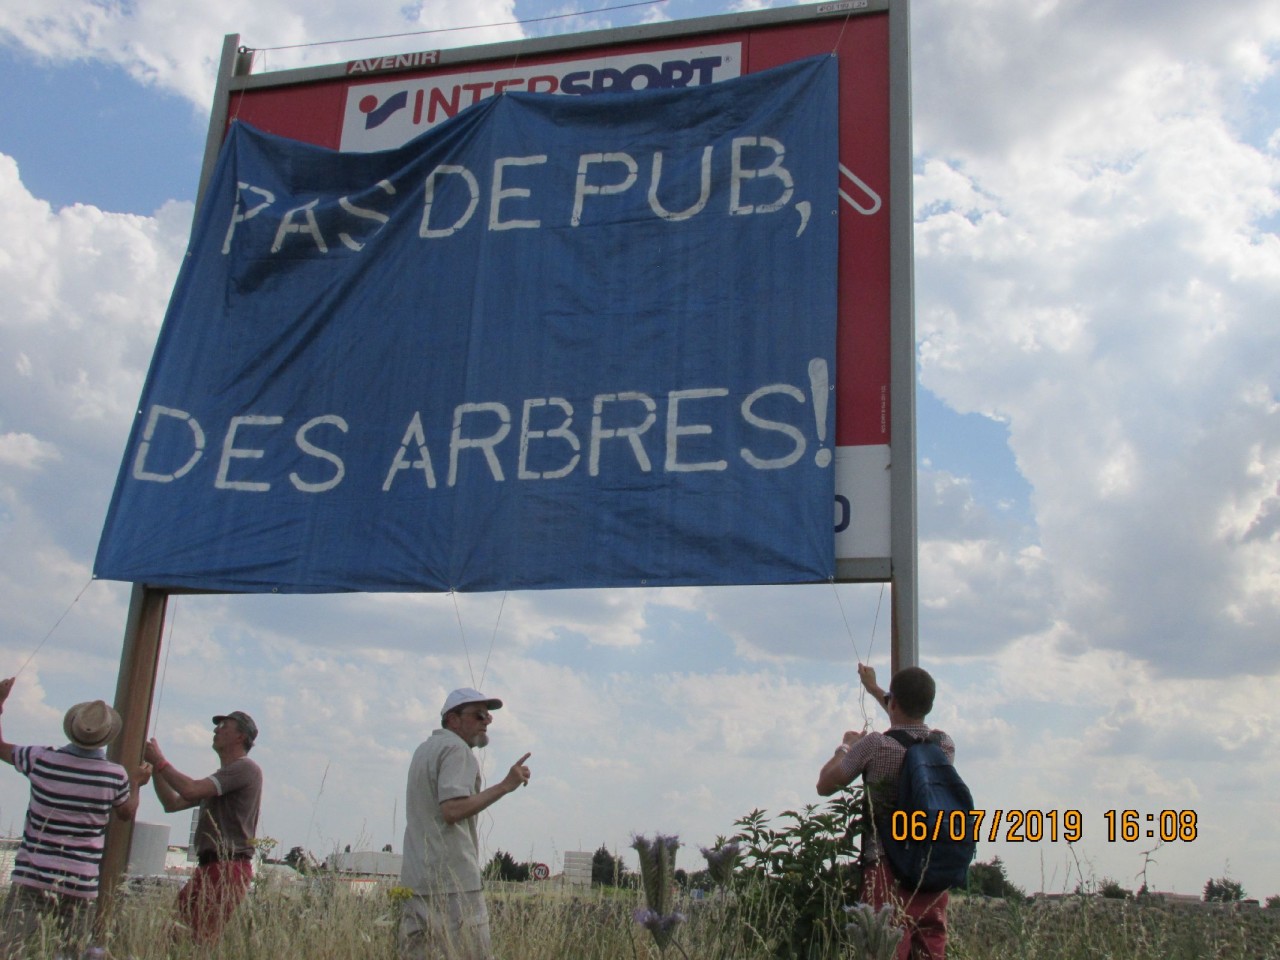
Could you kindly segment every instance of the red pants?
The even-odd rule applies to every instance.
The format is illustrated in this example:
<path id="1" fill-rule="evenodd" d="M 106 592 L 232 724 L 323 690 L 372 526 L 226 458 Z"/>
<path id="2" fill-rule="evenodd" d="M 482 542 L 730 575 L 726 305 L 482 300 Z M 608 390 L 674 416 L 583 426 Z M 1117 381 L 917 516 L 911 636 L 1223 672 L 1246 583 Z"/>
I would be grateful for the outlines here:
<path id="1" fill-rule="evenodd" d="M 178 895 L 178 912 L 182 921 L 190 927 L 193 938 L 197 943 L 212 944 L 220 938 L 223 928 L 247 893 L 252 879 L 252 863 L 246 860 L 218 861 L 199 867 Z"/>
<path id="2" fill-rule="evenodd" d="M 878 910 L 887 903 L 894 907 L 898 923 L 906 928 L 904 936 L 898 947 L 897 960 L 946 960 L 946 910 L 949 899 L 948 891 L 936 893 L 912 892 L 902 887 L 893 876 L 887 862 L 880 861 L 871 865 L 864 876 L 862 899 Z"/>

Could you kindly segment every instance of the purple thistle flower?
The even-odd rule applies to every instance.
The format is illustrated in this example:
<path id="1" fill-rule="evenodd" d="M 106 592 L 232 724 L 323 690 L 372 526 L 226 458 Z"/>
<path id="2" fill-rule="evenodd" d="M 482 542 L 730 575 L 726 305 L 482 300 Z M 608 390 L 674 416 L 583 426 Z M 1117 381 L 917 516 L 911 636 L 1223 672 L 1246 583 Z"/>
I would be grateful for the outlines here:
<path id="1" fill-rule="evenodd" d="M 686 919 L 685 915 L 675 912 L 664 916 L 651 909 L 640 909 L 633 914 L 636 922 L 650 931 L 660 951 L 664 951 L 674 935 L 676 927 Z"/>
<path id="2" fill-rule="evenodd" d="M 648 909 L 635 913 L 636 921 L 650 930 L 660 950 L 664 952 L 674 933 L 675 926 L 685 918 L 673 910 L 675 857 L 680 844 L 677 836 L 655 834 L 652 840 L 640 835 L 632 835 L 632 847 L 638 852 L 642 885 Z"/>
<path id="3" fill-rule="evenodd" d="M 741 855 L 741 849 L 738 842 L 732 841 L 713 848 L 701 847 L 700 850 L 707 862 L 709 872 L 713 881 L 719 885 L 726 886 L 732 878 L 734 870 Z"/>
<path id="4" fill-rule="evenodd" d="M 641 835 L 633 835 L 632 846 L 638 853 L 642 885 L 648 907 L 659 915 L 664 916 L 671 914 L 673 905 L 674 876 L 676 853 L 680 844 L 677 836 L 656 834 L 652 840 Z"/>

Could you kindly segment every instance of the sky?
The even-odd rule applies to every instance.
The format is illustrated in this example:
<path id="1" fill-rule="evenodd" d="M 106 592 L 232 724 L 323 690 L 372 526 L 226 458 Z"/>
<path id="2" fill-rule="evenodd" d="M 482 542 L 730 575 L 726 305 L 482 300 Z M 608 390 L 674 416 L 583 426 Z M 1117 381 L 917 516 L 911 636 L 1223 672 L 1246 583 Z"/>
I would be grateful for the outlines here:
<path id="1" fill-rule="evenodd" d="M 956 740 L 958 768 L 985 809 L 1083 812 L 1081 842 L 981 842 L 979 859 L 999 856 L 1024 890 L 1059 892 L 1102 881 L 1198 895 L 1209 878 L 1232 877 L 1254 898 L 1279 894 L 1280 651 L 1280 7 L 1269 0 L 1149 4 L 1062 0 L 918 0 L 912 7 L 915 264 L 918 367 L 919 661 L 939 682 L 932 722 Z M 856 686 L 859 659 L 889 674 L 889 589 L 876 583 L 809 586 L 550 591 L 481 594 L 173 597 L 169 606 L 151 727 L 176 767 L 197 777 L 215 770 L 210 716 L 238 708 L 253 714 L 263 732 L 253 754 L 267 775 L 259 833 L 317 853 L 401 845 L 406 766 L 451 687 L 474 685 L 506 701 L 480 759 L 490 783 L 528 750 L 533 782 L 482 815 L 482 849 L 561 868 L 563 852 L 608 846 L 633 863 L 632 834 L 677 833 L 682 867 L 698 869 L 704 847 L 757 807 L 773 814 L 817 802 L 816 774 L 845 730 L 885 724 Z M 222 36 L 237 32 L 270 68 L 763 8 L 677 0 L 605 10 L 543 0 L 422 3 L 236 1 L 210 7 L 157 1 L 33 0 L 0 8 L 0 673 L 19 678 L 3 719 L 9 742 L 58 744 L 67 706 L 115 693 L 129 585 L 92 579 L 92 561 L 141 386 L 189 232 Z M 1105 811 L 1195 811 L 1195 840 L 1107 842 Z M 0 771 L 0 833 L 20 831 L 27 785 L 15 771 Z M 189 818 L 164 814 L 149 787 L 138 815 L 184 842 Z M 475 29 L 318 46 L 294 46 L 460 26 Z"/>

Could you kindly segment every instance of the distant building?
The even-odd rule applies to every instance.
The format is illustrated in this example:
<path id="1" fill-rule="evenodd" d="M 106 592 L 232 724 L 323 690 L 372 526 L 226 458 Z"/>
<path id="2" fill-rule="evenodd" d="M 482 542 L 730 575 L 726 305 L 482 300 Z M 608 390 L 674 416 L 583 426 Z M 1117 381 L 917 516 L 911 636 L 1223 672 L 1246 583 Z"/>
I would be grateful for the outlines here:
<path id="1" fill-rule="evenodd" d="M 185 877 L 194 872 L 195 864 L 188 859 L 188 847 L 167 844 L 168 826 L 138 823 L 135 827 L 127 869 L 127 876 L 148 876 Z M 0 838 L 0 888 L 8 886 L 21 837 L 16 837 Z"/>
<path id="2" fill-rule="evenodd" d="M 398 879 L 401 872 L 402 854 L 385 851 L 349 851 L 331 854 L 326 858 L 324 866 L 328 870 L 341 876 L 369 877 L 379 879 Z"/>
<path id="3" fill-rule="evenodd" d="M 590 852 L 578 851 L 569 851 L 564 853 L 564 868 L 562 876 L 563 882 L 566 886 L 579 887 L 590 887 L 592 880 L 593 860 L 594 854 Z"/>
<path id="4" fill-rule="evenodd" d="M 0 838 L 0 885 L 8 887 L 20 838 Z"/>
<path id="5" fill-rule="evenodd" d="M 358 894 L 370 894 L 378 888 L 399 883 L 403 856 L 386 850 L 380 851 L 348 851 L 330 854 L 324 862 L 324 867 L 335 880 L 348 886 L 351 891 Z"/>

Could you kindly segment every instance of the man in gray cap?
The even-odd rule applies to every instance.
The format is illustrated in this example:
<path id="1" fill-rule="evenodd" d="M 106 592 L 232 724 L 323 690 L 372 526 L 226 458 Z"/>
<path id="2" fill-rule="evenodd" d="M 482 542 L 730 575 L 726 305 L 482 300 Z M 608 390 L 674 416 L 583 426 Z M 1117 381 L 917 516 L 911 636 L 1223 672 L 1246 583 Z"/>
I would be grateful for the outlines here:
<path id="1" fill-rule="evenodd" d="M 450 692 L 441 711 L 441 727 L 417 748 L 410 765 L 407 784 L 406 819 L 401 885 L 410 889 L 414 895 L 403 903 L 399 942 L 401 960 L 489 960 L 492 956 L 487 908 L 483 897 L 476 821 L 478 814 L 502 797 L 527 784 L 531 774 L 525 763 L 531 754 L 525 753 L 498 783 L 483 789 L 479 764 L 472 751 L 488 744 L 487 730 L 494 711 L 502 707 L 502 701 L 467 687 Z"/>
<path id="2" fill-rule="evenodd" d="M 198 863 L 197 871 L 178 894 L 178 913 L 198 943 L 213 944 L 219 939 L 224 926 L 249 890 L 263 780 L 261 768 L 247 756 L 258 736 L 258 726 L 246 712 L 236 711 L 213 717 L 214 733 L 212 745 L 221 762 L 217 772 L 197 781 L 175 769 L 165 758 L 156 739 L 149 740 L 144 749 L 144 757 L 153 765 L 155 790 L 166 812 L 174 812 L 200 805 L 195 841 Z"/>
<path id="3" fill-rule="evenodd" d="M 129 773 L 123 766 L 107 760 L 105 748 L 121 731 L 120 715 L 102 700 L 79 703 L 66 712 L 63 727 L 69 743 L 61 748 L 12 745 L 0 734 L 0 759 L 12 765 L 31 782 L 31 795 L 22 836 L 13 867 L 10 890 L 3 909 L 3 928 L 0 932 L 0 957 L 17 956 L 25 940 L 38 931 L 43 916 L 53 918 L 59 929 L 60 949 L 70 949 L 78 956 L 88 943 L 94 902 L 97 896 L 105 833 L 112 810 L 120 820 L 132 820 L 137 810 L 140 789 L 151 773 L 145 762 Z M 0 713 L 13 686 L 14 678 L 0 680 Z"/>

